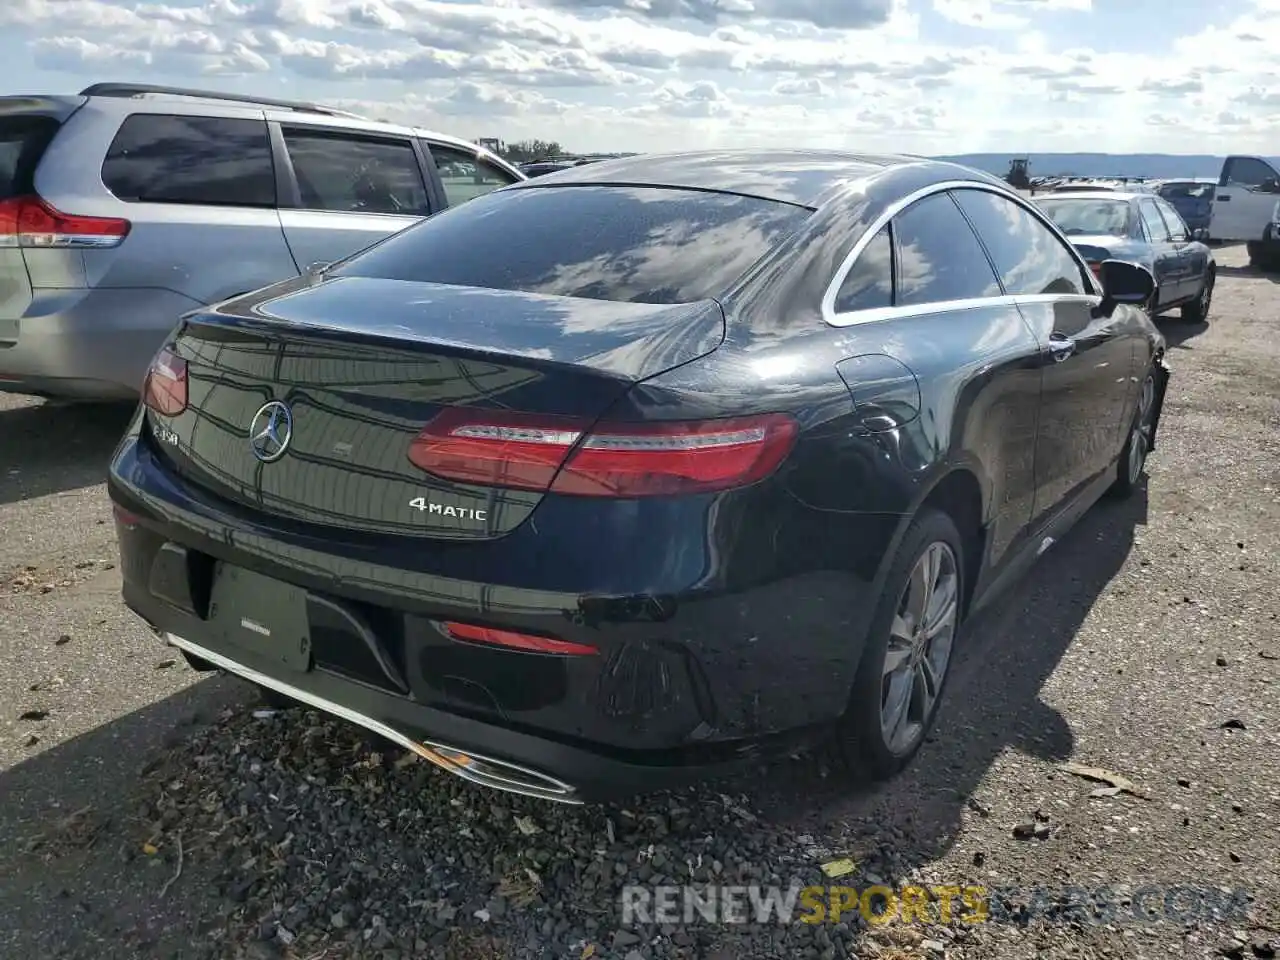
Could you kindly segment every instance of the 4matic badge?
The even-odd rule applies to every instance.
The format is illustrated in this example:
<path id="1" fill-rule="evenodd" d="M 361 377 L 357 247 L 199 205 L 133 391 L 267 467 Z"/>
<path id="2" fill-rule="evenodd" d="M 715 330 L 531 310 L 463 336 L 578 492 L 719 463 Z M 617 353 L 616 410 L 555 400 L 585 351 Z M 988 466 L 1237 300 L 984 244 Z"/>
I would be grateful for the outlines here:
<path id="1" fill-rule="evenodd" d="M 409 501 L 409 507 L 431 515 L 483 522 L 487 520 L 487 510 L 431 503 L 424 497 L 418 496 Z"/>

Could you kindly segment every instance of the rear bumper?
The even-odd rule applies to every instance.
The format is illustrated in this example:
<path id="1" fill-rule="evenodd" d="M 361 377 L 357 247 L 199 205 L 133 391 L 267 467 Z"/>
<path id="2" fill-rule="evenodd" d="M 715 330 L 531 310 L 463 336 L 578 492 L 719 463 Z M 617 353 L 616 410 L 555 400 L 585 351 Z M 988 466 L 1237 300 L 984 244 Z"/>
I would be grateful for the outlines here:
<path id="1" fill-rule="evenodd" d="M 185 296 L 164 289 L 37 289 L 29 308 L 16 322 L 17 335 L 0 343 L 0 391 L 89 400 L 136 400 L 148 364 L 182 314 L 200 305 Z"/>
<path id="2" fill-rule="evenodd" d="M 370 730 L 439 767 L 480 786 L 568 804 L 598 801 L 691 783 L 715 771 L 716 767 L 646 765 L 628 762 L 580 748 L 470 720 L 378 692 L 319 670 L 288 680 L 267 664 L 253 665 L 245 655 L 230 656 L 172 634 L 162 634 L 163 641 L 228 672 Z M 717 765 L 726 772 L 738 765 L 730 762 Z"/>
<path id="3" fill-rule="evenodd" d="M 506 660 L 501 668 L 474 676 L 476 690 L 502 681 L 498 674 L 506 672 L 511 681 L 557 694 L 560 720 L 576 713 L 579 736 L 528 725 L 507 711 L 468 709 L 427 676 L 413 672 L 415 663 L 448 671 L 440 645 L 410 627 L 407 645 L 380 644 L 380 650 L 399 668 L 409 690 L 396 690 L 348 650 L 322 661 L 318 641 L 311 665 L 305 670 L 287 667 L 278 660 L 229 644 L 210 628 L 207 615 L 180 609 L 186 599 L 156 585 L 162 581 L 172 588 L 176 579 L 160 572 L 160 552 L 142 545 L 149 537 L 119 523 L 125 604 L 149 623 L 161 640 L 221 669 L 369 729 L 445 769 L 484 786 L 566 803 L 609 800 L 688 784 L 741 769 L 742 765 L 791 751 L 820 732 L 819 725 L 715 741 L 689 689 L 689 677 L 677 674 L 679 659 L 650 647 L 641 661 L 629 645 L 614 646 L 605 666 L 567 664 L 565 658 L 504 651 L 474 651 L 478 657 Z M 592 739 L 595 728 L 616 730 L 616 719 L 602 714 L 601 707 L 639 696 L 653 712 L 653 729 L 648 729 L 643 709 L 629 714 L 641 750 Z M 801 701 L 814 692 L 785 677 L 787 695 Z M 775 682 L 739 692 L 764 698 L 782 688 Z M 161 548 L 189 566 L 187 552 L 169 540 Z M 658 685 L 684 692 L 663 704 Z M 356 648 L 362 639 L 353 629 L 341 639 Z M 321 602 L 344 603 L 329 594 Z"/>
<path id="4" fill-rule="evenodd" d="M 418 548 L 416 562 L 497 569 L 474 556 L 482 550 L 502 554 L 504 579 L 519 578 L 519 585 L 468 582 L 419 569 L 378 565 L 353 555 L 348 546 L 283 529 L 264 530 L 265 516 L 249 523 L 166 471 L 134 426 L 113 460 L 108 487 L 118 509 L 134 517 L 118 522 L 125 602 L 160 634 L 196 657 L 374 730 L 453 772 L 493 787 L 570 802 L 610 798 L 690 783 L 796 747 L 843 713 L 865 636 L 871 585 L 852 573 L 817 569 L 734 590 L 714 583 L 684 588 L 651 581 L 634 593 L 605 595 L 584 582 L 576 592 L 558 580 L 574 565 L 550 560 L 570 544 L 537 541 L 542 520 L 485 545 Z M 312 601 L 344 621 L 327 620 L 327 649 L 314 639 L 307 667 L 289 666 L 230 644 L 210 623 L 208 583 L 221 563 L 306 590 L 311 633 L 318 637 Z M 598 647 L 599 656 L 557 657 L 485 648 L 452 640 L 437 627 L 447 619 L 552 636 Z M 647 549 L 671 553 L 676 546 L 656 537 L 621 548 L 593 544 L 600 581 L 617 582 Z M 866 518 L 861 542 L 893 534 L 898 518 Z M 535 785 L 493 782 L 515 777 L 515 767 L 531 773 Z M 442 749 L 471 757 L 461 771 Z M 546 788 L 552 779 L 566 786 L 558 792 Z"/>

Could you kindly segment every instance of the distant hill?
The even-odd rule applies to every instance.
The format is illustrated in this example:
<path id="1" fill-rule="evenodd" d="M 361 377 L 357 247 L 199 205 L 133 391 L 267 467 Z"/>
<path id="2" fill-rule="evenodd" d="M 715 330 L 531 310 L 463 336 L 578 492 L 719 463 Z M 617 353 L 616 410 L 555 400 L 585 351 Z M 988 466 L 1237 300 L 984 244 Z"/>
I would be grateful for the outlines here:
<path id="1" fill-rule="evenodd" d="M 1223 156 L 1196 155 L 1070 153 L 1024 154 L 1030 158 L 1029 170 L 1030 176 L 1067 175 L 1098 177 L 1199 178 L 1218 177 L 1223 161 Z M 978 168 L 1000 176 L 1006 175 L 1011 160 L 1020 154 L 1004 153 L 980 153 L 938 158 Z"/>

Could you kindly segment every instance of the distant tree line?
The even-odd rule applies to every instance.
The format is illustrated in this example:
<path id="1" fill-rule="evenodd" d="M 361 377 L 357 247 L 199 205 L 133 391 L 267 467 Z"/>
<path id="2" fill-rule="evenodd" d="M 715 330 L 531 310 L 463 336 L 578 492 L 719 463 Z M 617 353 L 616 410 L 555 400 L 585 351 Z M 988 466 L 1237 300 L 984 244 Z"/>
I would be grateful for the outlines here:
<path id="1" fill-rule="evenodd" d="M 545 158 L 559 156 L 563 156 L 567 153 L 558 142 L 535 139 L 507 143 L 500 152 L 505 159 L 514 164 L 526 163 Z"/>

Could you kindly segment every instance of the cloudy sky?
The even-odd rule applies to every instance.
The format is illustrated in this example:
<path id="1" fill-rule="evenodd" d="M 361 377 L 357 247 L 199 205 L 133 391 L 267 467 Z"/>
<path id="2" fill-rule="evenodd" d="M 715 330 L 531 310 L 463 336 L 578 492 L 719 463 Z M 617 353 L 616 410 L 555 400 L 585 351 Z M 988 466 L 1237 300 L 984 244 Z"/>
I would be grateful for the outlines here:
<path id="1" fill-rule="evenodd" d="M 1279 0 L 750 0 L 0 0 L 0 92 L 69 92 L 95 80 L 145 80 L 328 101 L 468 137 L 550 138 L 576 150 L 634 150 L 780 143 L 930 153 L 981 151 L 1236 152 L 1275 153 L 1280 120 Z"/>

